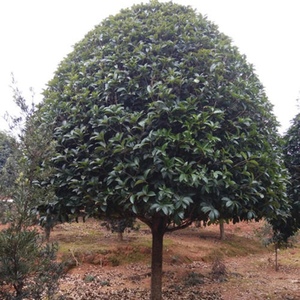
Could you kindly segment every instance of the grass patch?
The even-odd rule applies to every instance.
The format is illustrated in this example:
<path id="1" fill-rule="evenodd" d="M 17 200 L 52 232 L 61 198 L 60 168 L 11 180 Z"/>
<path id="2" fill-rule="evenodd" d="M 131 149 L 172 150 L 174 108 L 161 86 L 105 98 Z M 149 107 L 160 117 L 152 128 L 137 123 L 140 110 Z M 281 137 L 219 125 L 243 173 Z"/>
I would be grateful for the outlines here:
<path id="1" fill-rule="evenodd" d="M 129 264 L 140 262 L 149 263 L 150 261 L 150 253 L 141 252 L 138 248 L 135 248 L 128 252 L 121 252 L 115 253 L 109 256 L 109 262 L 110 260 L 112 266 L 124 265 Z"/>
<path id="2" fill-rule="evenodd" d="M 279 250 L 278 253 L 278 261 L 280 265 L 287 265 L 291 267 L 299 268 L 300 266 L 300 251 L 299 247 L 292 247 L 294 248 L 290 248 Z"/>
<path id="3" fill-rule="evenodd" d="M 238 236 L 231 236 L 231 237 L 219 243 L 219 247 L 215 247 L 206 255 L 203 258 L 204 261 L 211 262 L 217 257 L 233 257 L 246 256 L 250 254 L 254 255 L 256 254 L 260 254 L 269 252 L 269 250 L 260 243 L 261 242 L 254 239 L 245 238 Z"/>
<path id="4" fill-rule="evenodd" d="M 113 266 L 128 264 L 138 262 L 149 262 L 151 255 L 151 236 L 147 235 L 139 235 L 139 232 L 135 233 L 129 234 L 128 239 L 124 241 L 119 241 L 116 234 L 107 234 L 106 230 L 100 227 L 99 230 L 95 229 L 96 225 L 80 223 L 72 223 L 70 224 L 63 224 L 52 238 L 56 240 L 59 244 L 59 254 L 62 260 L 71 268 L 72 268 L 81 263 L 106 264 Z M 171 246 L 172 242 L 166 239 L 166 245 Z"/>
<path id="5" fill-rule="evenodd" d="M 74 264 L 82 263 L 82 262 L 95 264 L 116 266 L 139 262 L 150 263 L 151 258 L 152 238 L 151 233 L 140 231 L 128 233 L 124 241 L 118 241 L 117 234 L 112 234 L 101 227 L 97 221 L 83 223 L 62 224 L 54 232 L 52 239 L 59 243 L 59 253 L 62 258 Z M 178 264 L 195 260 L 202 260 L 208 262 L 212 262 L 217 258 L 236 257 L 266 253 L 270 253 L 270 250 L 264 247 L 258 239 L 245 237 L 232 234 L 228 235 L 225 241 L 219 241 L 217 230 L 211 231 L 206 230 L 203 234 L 198 229 L 188 228 L 177 234 L 170 234 L 165 236 L 164 241 L 164 261 Z M 300 253 L 299 256 L 290 258 L 300 265 Z M 140 229 L 147 228 L 142 223 Z"/>
<path id="6" fill-rule="evenodd" d="M 72 249 L 75 251 L 79 250 L 83 252 L 89 251 L 93 252 L 102 253 L 104 254 L 106 251 L 111 249 L 110 245 L 103 242 L 99 242 L 89 238 L 85 239 L 84 239 L 72 241 L 73 240 L 67 241 L 62 241 L 60 240 L 58 241 L 59 245 L 59 252 L 61 253 L 65 253 Z"/>

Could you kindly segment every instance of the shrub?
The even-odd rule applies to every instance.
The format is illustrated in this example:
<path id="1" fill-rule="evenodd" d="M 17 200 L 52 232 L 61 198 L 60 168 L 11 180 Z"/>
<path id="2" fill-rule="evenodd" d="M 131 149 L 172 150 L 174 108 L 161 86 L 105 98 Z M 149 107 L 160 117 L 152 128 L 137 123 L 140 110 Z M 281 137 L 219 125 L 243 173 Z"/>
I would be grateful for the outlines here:
<path id="1" fill-rule="evenodd" d="M 49 299 L 54 296 L 58 288 L 58 279 L 61 277 L 63 268 L 61 264 L 56 262 L 57 244 L 43 244 L 37 231 L 35 230 L 18 230 L 14 226 L 0 232 L 0 299 L 6 300 L 13 299 L 33 299 L 37 300 L 46 298 Z"/>
<path id="2" fill-rule="evenodd" d="M 227 269 L 225 264 L 221 258 L 217 256 L 214 260 L 212 264 L 212 268 L 211 273 L 213 279 L 221 282 L 226 280 L 226 278 L 228 274 Z"/>
<path id="3" fill-rule="evenodd" d="M 194 286 L 199 284 L 203 284 L 204 282 L 203 278 L 205 277 L 201 274 L 193 272 L 190 273 L 188 273 L 184 280 L 185 286 Z"/>

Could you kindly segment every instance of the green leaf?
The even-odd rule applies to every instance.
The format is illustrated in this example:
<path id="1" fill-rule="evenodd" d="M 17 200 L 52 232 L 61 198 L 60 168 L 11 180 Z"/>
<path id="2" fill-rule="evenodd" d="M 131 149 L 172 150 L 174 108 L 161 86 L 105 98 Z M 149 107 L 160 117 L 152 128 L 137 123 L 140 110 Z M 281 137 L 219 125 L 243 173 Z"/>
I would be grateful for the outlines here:
<path id="1" fill-rule="evenodd" d="M 134 204 L 132 207 L 132 211 L 134 214 L 138 214 L 138 211 L 136 206 Z"/>
<path id="2" fill-rule="evenodd" d="M 139 180 L 137 180 L 134 185 L 135 186 L 139 185 L 140 184 L 145 183 L 145 180 L 141 179 Z"/>
<path id="3" fill-rule="evenodd" d="M 193 202 L 192 198 L 190 197 L 184 197 L 182 198 L 182 202 L 183 202 L 188 205 L 192 204 Z"/>
<path id="4" fill-rule="evenodd" d="M 230 200 L 229 200 L 227 201 L 226 202 L 226 207 L 230 207 L 233 206 L 234 202 Z"/>
<path id="5" fill-rule="evenodd" d="M 135 195 L 131 195 L 130 198 L 130 202 L 133 204 L 135 201 Z"/>
<path id="6" fill-rule="evenodd" d="M 214 209 L 210 211 L 208 215 L 209 219 L 212 221 L 214 221 L 218 219 L 220 215 L 219 211 L 215 209 Z"/>
<path id="7" fill-rule="evenodd" d="M 169 215 L 169 212 L 168 207 L 164 206 L 163 205 L 162 210 L 165 215 Z"/>
<path id="8" fill-rule="evenodd" d="M 151 191 L 147 193 L 147 196 L 151 197 L 155 197 L 156 195 L 157 194 L 153 191 Z"/>
<path id="9" fill-rule="evenodd" d="M 255 160 L 249 160 L 248 163 L 254 165 L 255 166 L 259 166 L 259 163 Z"/>

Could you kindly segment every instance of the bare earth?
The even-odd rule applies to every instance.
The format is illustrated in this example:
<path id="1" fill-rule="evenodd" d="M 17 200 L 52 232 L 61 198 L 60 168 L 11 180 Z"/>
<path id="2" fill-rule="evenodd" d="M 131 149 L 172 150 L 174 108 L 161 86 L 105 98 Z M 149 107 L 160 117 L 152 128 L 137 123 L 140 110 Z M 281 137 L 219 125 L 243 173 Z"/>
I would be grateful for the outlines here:
<path id="1" fill-rule="evenodd" d="M 274 250 L 261 245 L 261 240 L 257 236 L 256 231 L 264 225 L 260 223 L 241 223 L 225 225 L 227 239 L 223 241 L 219 240 L 218 226 L 211 226 L 204 228 L 191 227 L 165 236 L 164 257 L 163 299 L 221 299 L 226 300 L 243 299 L 300 299 L 300 251 L 298 241 L 293 248 L 279 251 L 279 272 L 274 270 Z M 150 254 L 151 236 L 149 230 L 143 226 L 138 232 L 125 233 L 123 241 L 119 241 L 116 234 L 111 233 L 99 225 L 98 221 L 90 220 L 85 223 L 62 224 L 55 227 L 51 237 L 51 241 L 57 241 L 62 245 L 60 251 L 60 258 L 70 262 L 70 267 L 65 278 L 61 280 L 61 292 L 67 295 L 67 299 L 71 300 L 88 299 L 149 299 L 150 275 Z M 213 264 L 219 259 L 225 269 L 225 273 L 217 276 L 212 273 Z"/>

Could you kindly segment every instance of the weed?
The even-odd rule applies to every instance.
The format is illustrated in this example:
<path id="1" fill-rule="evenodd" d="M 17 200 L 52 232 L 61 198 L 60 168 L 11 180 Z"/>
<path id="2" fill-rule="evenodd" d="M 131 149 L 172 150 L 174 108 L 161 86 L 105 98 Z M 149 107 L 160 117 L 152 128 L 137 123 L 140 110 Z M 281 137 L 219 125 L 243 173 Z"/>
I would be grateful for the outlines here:
<path id="1" fill-rule="evenodd" d="M 178 263 L 179 259 L 179 257 L 175 255 L 174 254 L 171 258 L 171 261 L 173 264 Z"/>
<path id="2" fill-rule="evenodd" d="M 224 263 L 222 258 L 218 256 L 216 256 L 212 264 L 211 274 L 213 279 L 218 281 L 221 282 L 226 281 L 228 273 L 227 270 L 225 263 Z"/>
<path id="3" fill-rule="evenodd" d="M 203 284 L 204 282 L 204 276 L 201 274 L 195 272 L 191 272 L 187 274 L 187 275 L 184 279 L 184 285 L 188 287 L 195 286 L 199 284 Z"/>
<path id="4" fill-rule="evenodd" d="M 63 254 L 61 258 L 61 261 L 64 268 L 64 272 L 67 272 L 72 269 L 76 267 L 76 261 L 72 258 L 70 254 Z"/>
<path id="5" fill-rule="evenodd" d="M 113 256 L 108 258 L 110 259 L 109 260 L 113 267 L 114 266 L 119 266 L 120 265 L 120 261 L 117 257 Z"/>
<path id="6" fill-rule="evenodd" d="M 107 280 L 103 280 L 105 281 L 101 281 L 100 284 L 102 286 L 110 286 L 110 282 Z"/>
<path id="7" fill-rule="evenodd" d="M 95 280 L 95 276 L 90 274 L 88 274 L 84 277 L 84 281 L 87 282 L 93 282 Z"/>

